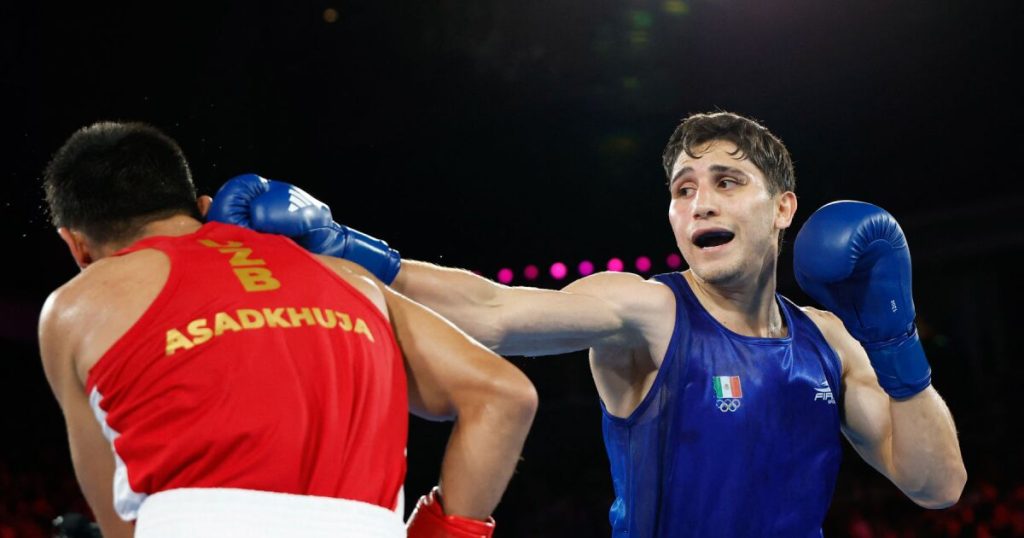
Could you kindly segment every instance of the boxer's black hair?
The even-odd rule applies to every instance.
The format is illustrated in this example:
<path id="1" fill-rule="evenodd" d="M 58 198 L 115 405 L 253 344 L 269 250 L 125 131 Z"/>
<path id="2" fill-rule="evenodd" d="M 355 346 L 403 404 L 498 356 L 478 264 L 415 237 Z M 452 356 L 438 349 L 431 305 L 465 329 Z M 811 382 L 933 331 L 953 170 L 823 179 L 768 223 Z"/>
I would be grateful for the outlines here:
<path id="1" fill-rule="evenodd" d="M 141 123 L 100 122 L 82 128 L 75 132 L 54 155 L 44 171 L 43 184 L 52 222 L 55 226 L 77 229 L 98 244 L 130 240 L 145 224 L 181 213 L 201 220 L 196 201 L 196 191 L 185 156 L 176 142 L 153 126 Z"/>
<path id="2" fill-rule="evenodd" d="M 766 128 L 754 120 L 730 112 L 695 113 L 684 119 L 672 134 L 663 153 L 663 165 L 668 181 L 671 181 L 672 169 L 681 152 L 685 152 L 692 157 L 700 157 L 695 154 L 698 147 L 710 141 L 721 140 L 733 143 L 737 148 L 736 157 L 748 159 L 764 173 L 770 194 L 774 195 L 795 189 L 795 175 L 791 156 L 783 143 Z"/>

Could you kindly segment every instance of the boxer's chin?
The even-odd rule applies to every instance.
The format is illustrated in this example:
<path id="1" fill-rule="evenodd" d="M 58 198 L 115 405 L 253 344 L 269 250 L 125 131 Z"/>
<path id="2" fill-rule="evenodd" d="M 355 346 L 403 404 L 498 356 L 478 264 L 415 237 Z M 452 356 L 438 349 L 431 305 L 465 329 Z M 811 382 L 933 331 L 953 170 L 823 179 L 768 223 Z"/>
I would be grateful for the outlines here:
<path id="1" fill-rule="evenodd" d="M 701 280 L 712 285 L 724 285 L 732 283 L 743 278 L 742 264 L 741 260 L 708 260 L 695 263 L 690 265 L 690 270 Z"/>

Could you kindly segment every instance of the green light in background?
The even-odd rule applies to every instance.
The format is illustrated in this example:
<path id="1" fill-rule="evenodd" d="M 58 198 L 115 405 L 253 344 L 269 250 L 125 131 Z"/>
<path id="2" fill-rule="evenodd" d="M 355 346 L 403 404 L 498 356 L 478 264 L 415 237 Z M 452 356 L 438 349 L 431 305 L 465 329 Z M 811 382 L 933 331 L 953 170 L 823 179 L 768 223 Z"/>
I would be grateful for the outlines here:
<path id="1" fill-rule="evenodd" d="M 643 10 L 630 10 L 630 17 L 632 21 L 633 28 L 636 29 L 649 28 L 653 23 L 653 17 L 649 11 Z"/>

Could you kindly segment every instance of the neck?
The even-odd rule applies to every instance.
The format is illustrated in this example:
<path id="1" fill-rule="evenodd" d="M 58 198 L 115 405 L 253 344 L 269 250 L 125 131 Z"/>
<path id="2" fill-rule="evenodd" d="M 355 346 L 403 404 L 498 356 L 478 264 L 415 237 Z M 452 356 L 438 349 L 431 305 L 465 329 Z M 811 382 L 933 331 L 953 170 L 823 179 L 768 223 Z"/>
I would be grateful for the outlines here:
<path id="1" fill-rule="evenodd" d="M 758 337 L 781 338 L 788 334 L 781 311 L 775 298 L 776 286 L 776 261 L 773 257 L 763 265 L 757 274 L 733 279 L 726 283 L 710 282 L 702 279 L 689 269 L 684 275 L 699 301 L 714 318 L 731 330 L 741 335 Z"/>
<path id="2" fill-rule="evenodd" d="M 169 237 L 185 235 L 196 232 L 203 224 L 189 215 L 175 215 L 167 218 L 151 222 L 142 227 L 138 232 L 126 240 L 104 244 L 98 248 L 99 254 L 96 259 L 108 256 L 139 241 L 150 237 L 163 236 Z"/>

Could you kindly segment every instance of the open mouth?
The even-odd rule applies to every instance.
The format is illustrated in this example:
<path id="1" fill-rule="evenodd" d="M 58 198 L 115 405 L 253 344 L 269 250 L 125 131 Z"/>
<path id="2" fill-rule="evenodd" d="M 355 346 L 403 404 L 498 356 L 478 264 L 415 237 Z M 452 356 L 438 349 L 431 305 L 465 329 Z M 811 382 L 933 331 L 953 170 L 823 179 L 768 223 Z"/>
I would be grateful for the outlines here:
<path id="1" fill-rule="evenodd" d="M 693 239 L 693 243 L 699 248 L 703 249 L 717 246 L 725 244 L 729 242 L 734 238 L 735 234 L 731 232 L 723 230 L 710 230 L 697 233 Z"/>

